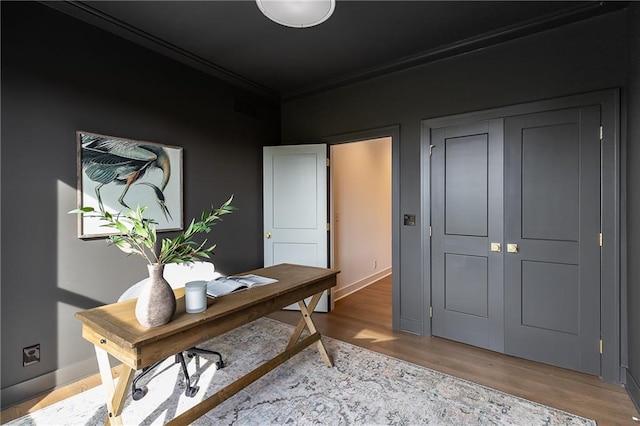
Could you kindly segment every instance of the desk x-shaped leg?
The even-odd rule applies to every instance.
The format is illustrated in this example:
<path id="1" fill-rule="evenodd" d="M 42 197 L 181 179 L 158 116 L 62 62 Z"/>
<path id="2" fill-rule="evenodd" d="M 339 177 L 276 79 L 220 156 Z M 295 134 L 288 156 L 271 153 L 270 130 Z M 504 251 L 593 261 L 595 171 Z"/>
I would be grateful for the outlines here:
<path id="1" fill-rule="evenodd" d="M 302 301 L 297 302 L 301 309 L 302 318 L 293 333 L 285 350 L 235 381 L 170 421 L 167 425 L 185 425 L 190 423 L 249 385 L 315 342 L 326 365 L 332 368 L 333 364 L 329 357 L 320 335 L 311 319 L 311 314 L 321 297 L 323 292 L 314 295 L 308 306 Z M 300 339 L 305 326 L 310 330 L 310 335 Z"/>
<path id="2" fill-rule="evenodd" d="M 108 414 L 105 424 L 110 425 L 123 425 L 121 415 L 128 390 L 134 376 L 135 370 L 122 363 L 120 367 L 119 381 L 115 386 L 108 353 L 100 347 L 95 346 L 96 353 L 101 379 L 106 395 Z"/>
<path id="3" fill-rule="evenodd" d="M 296 345 L 306 325 L 311 335 L 316 334 L 317 330 L 310 315 L 314 310 L 324 292 L 321 292 L 314 295 L 310 301 L 308 307 L 303 299 L 298 302 L 302 317 L 296 327 L 291 337 L 287 346 L 287 350 Z M 333 367 L 333 364 L 321 339 L 317 339 L 317 346 L 325 364 L 329 367 Z"/>

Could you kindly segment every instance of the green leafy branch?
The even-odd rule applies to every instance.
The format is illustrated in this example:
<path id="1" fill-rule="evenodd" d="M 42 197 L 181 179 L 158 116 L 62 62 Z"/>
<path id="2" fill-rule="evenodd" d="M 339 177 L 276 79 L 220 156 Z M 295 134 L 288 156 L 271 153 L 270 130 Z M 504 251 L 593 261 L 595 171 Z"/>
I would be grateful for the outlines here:
<path id="1" fill-rule="evenodd" d="M 172 239 L 163 239 L 158 262 L 163 264 L 172 263 L 184 263 L 193 261 L 199 258 L 209 258 L 211 254 L 216 247 L 216 243 L 206 248 L 207 240 L 205 239 L 200 245 L 193 240 L 194 236 L 201 233 L 209 233 L 215 222 L 222 220 L 221 216 L 231 213 L 237 209 L 231 205 L 233 195 L 220 207 L 207 212 L 204 210 L 199 221 L 193 219 L 187 229 Z"/>
<path id="2" fill-rule="evenodd" d="M 112 214 L 102 209 L 97 211 L 92 207 L 84 207 L 70 211 L 69 213 L 88 214 L 105 222 L 102 226 L 117 230 L 119 234 L 108 236 L 107 241 L 110 245 L 114 245 L 129 255 L 134 254 L 142 256 L 149 264 L 158 263 L 164 264 L 173 263 L 188 263 L 204 258 L 208 260 L 216 247 L 215 243 L 208 247 L 206 238 L 202 243 L 198 243 L 192 239 L 200 233 L 209 233 L 216 222 L 222 220 L 222 216 L 231 213 L 237 209 L 231 205 L 233 195 L 227 201 L 218 208 L 203 211 L 200 220 L 192 220 L 187 229 L 172 239 L 163 238 L 159 254 L 153 250 L 157 241 L 156 230 L 157 222 L 143 216 L 147 207 L 138 207 L 134 210 L 129 209 L 124 213 Z"/>

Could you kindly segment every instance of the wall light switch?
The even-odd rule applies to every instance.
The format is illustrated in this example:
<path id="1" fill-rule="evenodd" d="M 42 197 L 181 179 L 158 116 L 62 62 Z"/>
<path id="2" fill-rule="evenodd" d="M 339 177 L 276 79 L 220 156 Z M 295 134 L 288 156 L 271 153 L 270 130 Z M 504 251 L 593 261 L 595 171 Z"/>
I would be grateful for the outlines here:
<path id="1" fill-rule="evenodd" d="M 404 225 L 407 226 L 415 226 L 416 224 L 416 215 L 414 214 L 405 214 L 404 217 Z"/>

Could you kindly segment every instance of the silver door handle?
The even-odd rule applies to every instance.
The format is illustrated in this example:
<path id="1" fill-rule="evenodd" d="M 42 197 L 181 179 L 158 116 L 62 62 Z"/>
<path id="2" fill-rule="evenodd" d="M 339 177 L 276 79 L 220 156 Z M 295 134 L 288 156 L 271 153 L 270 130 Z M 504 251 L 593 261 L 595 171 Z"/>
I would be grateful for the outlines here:
<path id="1" fill-rule="evenodd" d="M 516 244 L 510 243 L 508 244 L 507 245 L 507 252 L 510 253 L 518 253 L 518 245 Z"/>

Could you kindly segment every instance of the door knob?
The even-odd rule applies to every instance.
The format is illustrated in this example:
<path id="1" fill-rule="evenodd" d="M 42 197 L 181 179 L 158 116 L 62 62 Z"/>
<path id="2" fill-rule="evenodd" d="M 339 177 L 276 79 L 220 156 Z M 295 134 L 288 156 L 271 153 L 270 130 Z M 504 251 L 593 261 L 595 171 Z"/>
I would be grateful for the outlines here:
<path id="1" fill-rule="evenodd" d="M 517 244 L 509 243 L 511 244 L 507 244 L 507 252 L 510 253 L 518 253 L 518 246 Z"/>
<path id="2" fill-rule="evenodd" d="M 265 233 L 265 237 L 266 239 L 270 239 L 272 234 L 270 232 L 266 232 L 268 233 Z"/>
<path id="3" fill-rule="evenodd" d="M 501 244 L 499 243 L 492 242 L 490 246 L 490 250 L 493 252 L 500 252 L 501 250 Z"/>

